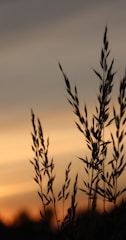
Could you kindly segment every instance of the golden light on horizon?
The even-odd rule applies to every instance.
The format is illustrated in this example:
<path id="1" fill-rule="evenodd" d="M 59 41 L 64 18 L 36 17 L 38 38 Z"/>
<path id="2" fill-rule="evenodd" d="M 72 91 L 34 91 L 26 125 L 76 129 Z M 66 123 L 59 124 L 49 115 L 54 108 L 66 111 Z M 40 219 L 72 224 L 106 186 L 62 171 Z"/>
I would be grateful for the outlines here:
<path id="1" fill-rule="evenodd" d="M 9 198 L 15 198 L 16 195 L 22 195 L 22 200 L 28 204 L 28 202 L 25 198 L 27 193 L 34 191 L 35 196 L 38 189 L 36 185 L 33 180 L 34 174 L 34 170 L 28 161 L 33 159 L 34 155 L 31 148 L 32 140 L 30 130 L 32 133 L 32 128 L 29 117 L 29 124 L 26 124 L 24 133 L 23 124 L 20 125 L 19 130 L 17 126 L 16 129 L 14 127 L 9 129 L 1 134 L 0 143 L 2 147 L 1 155 L 1 159 L 5 159 L 1 163 L 1 174 L 0 179 L 1 185 L 0 198 L 0 202 L 3 198 L 9 201 Z M 60 188 L 64 179 L 65 169 L 68 163 L 68 162 L 72 161 L 72 168 L 71 177 L 74 178 L 74 175 L 79 171 L 81 177 L 83 177 L 82 163 L 76 158 L 81 157 L 85 157 L 87 154 L 87 150 L 86 143 L 83 136 L 77 129 L 73 121 L 73 114 L 70 110 L 70 113 L 65 115 L 57 113 L 57 115 L 52 118 L 47 113 L 48 119 L 51 119 L 52 126 L 47 123 L 51 121 L 46 121 L 46 116 L 44 116 L 43 121 L 46 124 L 43 124 L 43 128 L 45 139 L 45 141 L 48 135 L 50 139 L 49 152 L 49 157 L 54 158 L 56 178 L 56 192 Z M 110 140 L 110 129 L 112 132 L 114 128 L 111 127 L 106 133 L 106 139 Z M 89 112 L 93 112 L 93 109 L 89 109 Z M 40 114 L 40 120 L 42 120 L 41 113 Z M 81 178 L 80 182 L 81 184 L 82 180 Z M 58 124 L 56 123 L 58 119 Z M 60 172 L 62 168 L 62 173 Z M 35 197 L 32 195 L 33 199 Z M 39 204 L 39 198 L 38 201 Z M 13 210 L 10 211 L 13 212 Z M 7 212 L 6 215 L 7 218 Z"/>

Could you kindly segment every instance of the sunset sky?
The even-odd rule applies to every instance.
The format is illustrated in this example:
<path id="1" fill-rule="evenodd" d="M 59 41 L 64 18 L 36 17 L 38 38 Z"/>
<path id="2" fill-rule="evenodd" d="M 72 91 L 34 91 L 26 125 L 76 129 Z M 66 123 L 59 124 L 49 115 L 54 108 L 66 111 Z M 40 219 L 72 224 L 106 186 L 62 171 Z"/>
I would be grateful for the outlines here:
<path id="1" fill-rule="evenodd" d="M 0 3 L 0 113 L 0 212 L 0 216 L 10 219 L 15 214 L 22 209 L 27 209 L 32 212 L 39 212 L 39 200 L 36 192 L 37 188 L 33 180 L 34 172 L 32 167 L 28 161 L 34 157 L 31 148 L 32 141 L 31 136 L 32 127 L 31 122 L 31 108 L 33 109 L 37 117 L 40 117 L 46 139 L 49 135 L 50 141 L 50 157 L 53 157 L 56 164 L 56 174 L 58 179 L 69 161 L 73 161 L 73 172 L 83 169 L 81 164 L 76 157 L 83 154 L 83 138 L 77 130 L 74 124 L 75 118 L 66 99 L 67 95 L 65 91 L 65 87 L 61 73 L 58 67 L 58 61 L 60 61 L 72 84 L 77 84 L 80 98 L 82 105 L 86 102 L 90 112 L 92 109 L 92 105 L 96 100 L 98 81 L 91 68 L 99 69 L 100 49 L 101 51 L 103 33 L 106 23 L 108 26 L 108 33 L 111 50 L 111 57 L 115 57 L 115 62 L 114 69 L 117 70 L 115 86 L 116 93 L 118 82 L 123 75 L 126 64 L 126 4 L 125 0 L 108 0 L 104 1 L 96 0 L 77 0 L 2 0 Z"/>

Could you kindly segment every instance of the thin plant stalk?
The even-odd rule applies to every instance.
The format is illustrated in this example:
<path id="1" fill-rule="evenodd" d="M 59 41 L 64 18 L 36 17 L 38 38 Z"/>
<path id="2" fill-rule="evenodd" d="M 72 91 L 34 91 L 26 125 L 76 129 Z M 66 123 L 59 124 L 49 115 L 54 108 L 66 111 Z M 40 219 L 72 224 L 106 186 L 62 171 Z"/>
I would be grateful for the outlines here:
<path id="1" fill-rule="evenodd" d="M 64 219 L 65 215 L 64 217 L 65 207 L 65 202 L 68 198 L 70 194 L 70 188 L 69 190 L 71 180 L 69 174 L 70 174 L 70 170 L 72 162 L 70 162 L 67 167 L 65 171 L 65 180 L 63 185 L 62 188 L 58 194 L 58 201 L 62 200 L 62 207 L 63 215 L 62 213 L 63 217 L 63 221 Z"/>
<path id="2" fill-rule="evenodd" d="M 110 125 L 113 119 L 109 119 L 109 105 L 111 98 L 111 94 L 113 86 L 113 78 L 115 74 L 112 71 L 114 60 L 114 58 L 111 62 L 109 66 L 108 61 L 108 57 L 110 53 L 108 46 L 109 44 L 107 38 L 107 26 L 106 26 L 103 39 L 103 47 L 101 51 L 101 58 L 100 63 L 102 70 L 102 75 L 97 71 L 93 69 L 95 73 L 100 80 L 98 100 L 99 105 L 96 109 L 96 113 L 92 117 L 92 125 L 93 126 L 89 127 L 88 118 L 87 105 L 84 106 L 84 114 L 81 113 L 80 108 L 78 94 L 76 84 L 73 92 L 71 88 L 70 82 L 62 67 L 59 62 L 59 67 L 63 75 L 65 81 L 66 87 L 67 92 L 69 97 L 68 100 L 73 109 L 74 114 L 78 117 L 79 123 L 75 122 L 78 129 L 84 136 L 86 140 L 87 146 L 89 150 L 91 155 L 90 159 L 86 158 L 78 158 L 82 160 L 85 166 L 84 168 L 86 174 L 91 176 L 88 184 L 84 179 L 84 184 L 87 189 L 80 189 L 88 195 L 88 202 L 92 209 L 95 207 L 96 203 L 97 194 L 97 190 L 99 183 L 101 179 L 101 172 L 103 176 L 105 173 L 105 161 L 107 153 L 107 147 L 110 142 L 109 141 L 105 141 L 104 136 L 104 129 Z M 103 207 L 105 212 L 105 196 L 103 199 Z M 103 181 L 104 193 L 105 191 L 105 184 Z"/>
<path id="3" fill-rule="evenodd" d="M 54 212 L 56 220 L 57 226 L 59 229 L 57 212 L 56 205 L 56 199 L 53 188 L 55 177 L 55 176 L 53 173 L 54 168 L 54 164 L 53 159 L 49 160 L 48 155 L 49 141 L 49 137 L 47 140 L 46 146 L 45 144 L 44 135 L 43 137 L 43 132 L 40 120 L 38 118 L 38 128 L 36 128 L 35 117 L 33 111 L 31 111 L 32 121 L 33 130 L 32 137 L 33 142 L 32 149 L 35 155 L 35 156 L 32 161 L 30 159 L 31 164 L 34 166 L 35 174 L 34 180 L 37 184 L 39 188 L 38 193 L 40 200 L 41 200 L 43 209 L 40 213 L 42 217 L 42 219 L 46 219 L 46 207 L 50 205 L 51 204 L 53 204 Z M 43 188 L 44 183 L 48 184 L 46 186 L 46 187 Z"/>

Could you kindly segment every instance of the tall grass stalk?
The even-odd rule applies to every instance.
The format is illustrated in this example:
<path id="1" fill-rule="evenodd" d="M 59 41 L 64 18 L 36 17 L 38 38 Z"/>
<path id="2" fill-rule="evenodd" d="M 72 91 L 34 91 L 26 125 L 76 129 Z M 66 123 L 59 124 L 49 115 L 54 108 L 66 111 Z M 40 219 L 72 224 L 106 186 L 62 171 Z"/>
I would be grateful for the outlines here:
<path id="1" fill-rule="evenodd" d="M 109 126 L 112 122 L 113 119 L 110 119 L 109 116 L 110 105 L 112 89 L 113 89 L 113 80 L 115 73 L 114 71 L 113 73 L 113 68 L 114 58 L 109 65 L 108 60 L 108 58 L 110 53 L 109 44 L 107 36 L 107 26 L 106 26 L 103 38 L 103 47 L 101 51 L 101 55 L 100 64 L 102 70 L 102 74 L 101 74 L 95 70 L 94 71 L 100 80 L 100 82 L 98 98 L 99 107 L 97 108 L 96 106 L 96 115 L 94 115 L 93 126 L 91 130 L 93 133 L 95 140 L 96 138 L 97 146 L 96 150 L 98 153 L 98 160 L 100 164 L 101 162 L 101 169 L 99 169 L 103 176 L 105 175 L 105 169 L 107 153 L 107 149 L 108 145 L 110 142 L 105 140 L 105 128 Z M 105 212 L 105 195 L 104 193 L 103 200 L 103 208 Z M 105 183 L 103 180 L 103 188 L 105 192 Z"/>
<path id="2" fill-rule="evenodd" d="M 62 227 L 67 224 L 71 223 L 73 224 L 75 223 L 76 213 L 77 205 L 77 201 L 76 201 L 78 186 L 77 188 L 78 180 L 78 175 L 77 173 L 74 181 L 74 184 L 72 192 L 70 205 L 67 210 L 67 213 L 62 223 Z"/>
<path id="3" fill-rule="evenodd" d="M 75 122 L 78 129 L 83 135 L 90 153 L 90 157 L 84 157 L 86 158 L 78 157 L 83 162 L 84 166 L 85 175 L 88 175 L 83 179 L 84 187 L 79 189 L 88 195 L 88 205 L 90 210 L 95 210 L 97 203 L 97 193 L 103 198 L 103 211 L 106 211 L 105 203 L 108 196 L 108 187 L 110 184 L 105 176 L 111 176 L 110 179 L 113 179 L 113 169 L 110 173 L 106 172 L 108 147 L 109 148 L 113 143 L 113 147 L 115 153 L 115 144 L 114 138 L 112 133 L 111 136 L 111 140 L 105 140 L 105 133 L 108 127 L 112 126 L 114 119 L 117 127 L 117 117 L 121 122 L 120 115 L 118 118 L 114 108 L 114 115 L 112 118 L 110 115 L 110 106 L 111 98 L 113 87 L 113 82 L 115 74 L 113 71 L 114 58 L 109 64 L 109 59 L 110 52 L 108 38 L 107 36 L 108 30 L 106 25 L 103 37 L 103 46 L 101 50 L 100 65 L 101 69 L 101 73 L 93 69 L 94 72 L 100 81 L 99 88 L 99 92 L 97 97 L 98 101 L 98 105 L 95 107 L 96 113 L 92 115 L 92 122 L 90 126 L 89 125 L 87 106 L 85 104 L 83 113 L 81 112 L 77 88 L 75 84 L 74 90 L 72 90 L 70 82 L 60 63 L 59 62 L 59 67 L 62 73 L 65 82 L 66 88 L 68 95 L 68 101 L 72 107 L 73 111 L 79 121 Z M 118 142 L 118 150 L 116 152 L 122 151 L 123 146 L 120 147 L 119 145 L 123 139 L 124 131 L 121 131 L 121 135 L 119 137 L 119 128 L 117 132 Z M 120 92 L 121 96 L 119 98 L 120 109 L 123 105 L 123 116 L 125 110 L 124 106 L 125 104 L 121 102 L 121 97 L 125 93 Z M 121 162 L 119 166 L 123 166 L 121 169 L 123 173 L 126 164 L 122 165 L 123 159 L 123 155 L 121 158 Z M 115 184 L 114 188 L 116 193 L 117 185 L 117 181 L 115 177 Z M 117 163 L 117 158 L 116 153 L 113 154 L 116 156 L 116 165 Z M 109 164 L 111 163 L 113 168 L 113 159 Z M 124 82 L 120 85 L 124 87 Z M 119 177 L 121 174 L 118 174 Z M 114 198 L 111 200 L 114 201 Z M 118 192 L 117 198 L 119 194 Z"/>
<path id="4" fill-rule="evenodd" d="M 69 176 L 70 173 L 71 163 L 72 165 L 71 161 L 68 165 L 68 166 L 65 171 L 65 180 L 63 186 L 62 184 L 62 189 L 59 191 L 58 196 L 58 201 L 62 200 L 62 208 L 63 214 L 62 218 L 64 222 L 64 216 L 65 218 L 64 214 L 65 210 L 65 202 L 68 198 L 70 194 L 70 184 L 71 180 Z"/>
<path id="5" fill-rule="evenodd" d="M 37 184 L 39 189 L 38 192 L 38 194 L 42 203 L 42 209 L 40 212 L 41 215 L 43 219 L 46 219 L 46 207 L 50 205 L 51 204 L 53 204 L 54 212 L 57 224 L 58 229 L 59 228 L 58 221 L 56 205 L 56 199 L 54 190 L 54 186 L 55 176 L 53 172 L 54 170 L 54 163 L 53 159 L 49 160 L 48 154 L 49 142 L 49 138 L 47 139 L 47 143 L 45 144 L 42 127 L 39 118 L 38 119 L 38 128 L 36 128 L 35 117 L 33 111 L 31 111 L 32 121 L 33 130 L 32 137 L 33 142 L 32 149 L 35 155 L 34 159 L 29 161 L 32 162 L 30 163 L 34 166 L 35 174 L 34 180 Z M 46 184 L 46 188 L 45 186 Z"/>
<path id="6" fill-rule="evenodd" d="M 48 217 L 47 213 L 49 212 L 47 211 L 49 206 L 53 205 L 54 213 L 57 225 L 57 229 L 61 228 L 60 227 L 60 221 L 62 221 L 58 219 L 57 209 L 57 205 L 58 201 L 62 200 L 62 204 L 63 218 L 61 225 L 62 226 L 67 223 L 73 222 L 75 219 L 76 213 L 76 209 L 77 205 L 76 202 L 77 188 L 78 174 L 76 175 L 72 192 L 72 194 L 70 190 L 70 185 L 71 181 L 70 177 L 71 165 L 72 163 L 70 162 L 67 167 L 65 171 L 65 180 L 60 191 L 59 190 L 58 196 L 56 196 L 56 192 L 54 186 L 55 176 L 54 171 L 55 165 L 53 159 L 49 159 L 48 155 L 49 143 L 49 137 L 47 140 L 46 145 L 45 142 L 42 127 L 42 126 L 40 121 L 38 117 L 37 124 L 38 122 L 37 128 L 36 126 L 35 115 L 33 111 L 32 109 L 31 112 L 31 118 L 33 130 L 32 134 L 31 132 L 33 144 L 32 145 L 32 149 L 34 153 L 34 159 L 29 161 L 34 167 L 35 174 L 34 179 L 38 186 L 38 195 L 40 199 L 42 204 L 42 208 L 40 212 L 42 219 L 46 221 Z M 65 217 L 65 202 L 68 198 L 71 193 L 71 198 L 70 196 L 71 201 L 70 206 L 67 211 L 67 215 Z"/>
<path id="7" fill-rule="evenodd" d="M 115 107 L 117 108 L 113 107 L 113 115 L 115 127 L 115 133 L 114 135 L 111 131 L 111 138 L 113 151 L 112 158 L 109 162 L 109 166 L 110 164 L 111 170 L 106 172 L 106 175 L 102 176 L 104 182 L 106 183 L 107 187 L 105 193 L 103 189 L 99 188 L 101 196 L 103 193 L 109 202 L 113 202 L 114 206 L 116 207 L 117 202 L 117 198 L 123 194 L 126 190 L 126 188 L 118 189 L 118 182 L 126 167 L 125 152 L 125 142 L 126 130 L 125 132 L 126 124 L 126 71 L 125 74 L 123 78 L 120 82 L 119 95 L 117 99 L 118 103 L 119 104 Z"/>

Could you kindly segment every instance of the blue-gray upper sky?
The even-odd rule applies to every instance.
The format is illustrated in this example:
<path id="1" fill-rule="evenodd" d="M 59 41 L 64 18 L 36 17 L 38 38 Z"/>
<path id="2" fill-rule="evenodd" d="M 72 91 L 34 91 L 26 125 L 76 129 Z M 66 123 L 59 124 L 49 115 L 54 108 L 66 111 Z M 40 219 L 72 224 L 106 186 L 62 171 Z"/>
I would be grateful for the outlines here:
<path id="1" fill-rule="evenodd" d="M 91 85 L 96 85 L 92 71 L 92 67 L 97 67 L 102 43 L 102 37 L 105 25 L 108 24 L 110 40 L 112 47 L 112 54 L 117 60 L 116 65 L 118 69 L 125 66 L 124 60 L 125 56 L 124 50 L 126 33 L 125 24 L 126 19 L 125 12 L 125 1 L 80 1 L 75 1 L 71 0 L 65 1 L 51 0 L 29 0 L 16 1 L 1 1 L 0 6 L 0 64 L 1 68 L 0 73 L 0 80 L 1 84 L 0 93 L 0 105 L 4 110 L 22 108 L 24 104 L 29 107 L 33 105 L 37 105 L 39 101 L 44 101 L 45 106 L 49 106 L 49 101 L 53 102 L 58 102 L 56 107 L 60 107 L 60 97 L 63 86 L 60 81 L 61 77 L 58 69 L 57 60 L 61 61 L 64 67 L 74 82 L 78 83 L 82 90 L 81 84 L 84 84 L 84 100 L 87 98 Z"/>

